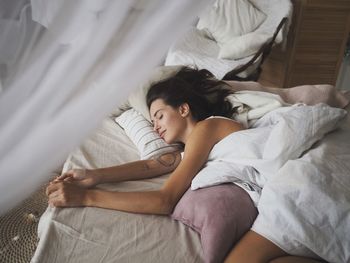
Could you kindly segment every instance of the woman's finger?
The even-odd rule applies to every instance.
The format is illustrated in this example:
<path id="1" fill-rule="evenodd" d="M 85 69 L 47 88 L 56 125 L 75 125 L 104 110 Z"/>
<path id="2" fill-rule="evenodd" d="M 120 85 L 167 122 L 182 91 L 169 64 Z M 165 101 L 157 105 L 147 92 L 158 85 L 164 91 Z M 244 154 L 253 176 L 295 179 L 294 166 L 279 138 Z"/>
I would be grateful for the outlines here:
<path id="1" fill-rule="evenodd" d="M 48 202 L 50 204 L 53 206 L 57 207 L 57 206 L 61 207 L 82 206 L 83 204 L 83 199 L 86 193 L 84 189 L 73 184 L 71 182 L 61 181 L 61 182 L 49 185 L 47 188 Z"/>
<path id="2" fill-rule="evenodd" d="M 65 180 L 63 179 L 68 178 L 73 177 L 73 175 L 72 171 L 69 171 L 57 177 L 55 180 Z"/>
<path id="3" fill-rule="evenodd" d="M 51 202 L 50 201 L 50 205 L 53 207 L 59 207 L 60 206 L 60 202 L 56 200 L 55 200 Z"/>
<path id="4" fill-rule="evenodd" d="M 50 182 L 50 184 L 46 187 L 45 194 L 48 196 L 51 192 L 52 191 L 51 188 L 52 190 L 51 184 L 52 186 L 52 182 Z"/>
<path id="5" fill-rule="evenodd" d="M 69 206 L 66 199 L 63 194 L 60 194 L 56 192 L 52 192 L 49 196 L 48 201 L 49 205 L 53 206 L 54 207 L 65 207 Z"/>
<path id="6" fill-rule="evenodd" d="M 67 177 L 62 180 L 65 182 L 69 182 L 73 181 L 73 178 L 71 177 Z"/>
<path id="7" fill-rule="evenodd" d="M 48 196 L 53 192 L 57 191 L 58 189 L 62 187 L 62 183 L 58 182 L 54 182 L 54 183 L 49 184 L 47 188 L 46 189 L 46 195 L 48 195 Z"/>
<path id="8" fill-rule="evenodd" d="M 57 207 L 60 206 L 60 202 L 61 203 L 58 198 L 57 196 L 52 196 L 51 198 L 50 196 L 48 202 L 49 206 L 53 207 Z"/>

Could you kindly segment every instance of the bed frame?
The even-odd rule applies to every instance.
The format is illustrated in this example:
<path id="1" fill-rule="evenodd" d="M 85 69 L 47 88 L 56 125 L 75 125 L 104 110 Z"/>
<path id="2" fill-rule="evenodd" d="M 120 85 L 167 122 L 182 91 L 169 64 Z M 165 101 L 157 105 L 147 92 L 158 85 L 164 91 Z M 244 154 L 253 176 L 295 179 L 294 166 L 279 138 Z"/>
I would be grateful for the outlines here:
<path id="1" fill-rule="evenodd" d="M 274 33 L 271 39 L 270 39 L 262 45 L 258 51 L 247 63 L 232 70 L 225 75 L 222 80 L 250 81 L 257 81 L 259 78 L 262 71 L 262 67 L 263 63 L 270 53 L 275 42 L 277 36 L 283 26 L 287 24 L 288 18 L 284 17 L 279 24 Z M 242 76 L 244 72 L 246 76 Z M 247 71 L 249 73 L 246 75 Z"/>

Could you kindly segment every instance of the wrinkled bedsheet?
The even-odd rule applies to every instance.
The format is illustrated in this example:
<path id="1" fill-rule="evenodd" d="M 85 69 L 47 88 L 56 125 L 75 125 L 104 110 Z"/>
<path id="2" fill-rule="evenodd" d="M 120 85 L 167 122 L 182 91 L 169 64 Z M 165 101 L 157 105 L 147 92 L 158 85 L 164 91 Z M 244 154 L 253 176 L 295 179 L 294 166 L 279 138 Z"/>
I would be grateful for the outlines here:
<path id="1" fill-rule="evenodd" d="M 166 216 L 146 215 L 128 213 L 99 208 L 88 207 L 84 208 L 68 208 L 62 209 L 49 207 L 40 219 L 38 230 L 40 241 L 31 262 L 53 263 L 72 262 L 87 262 L 91 263 L 106 262 L 147 262 L 151 263 L 162 262 L 203 262 L 202 255 L 202 250 L 198 233 L 190 229 L 181 223 Z M 113 120 L 108 118 L 103 122 L 102 127 L 81 146 L 70 155 L 65 164 L 64 171 L 77 167 L 93 168 L 111 166 L 139 159 L 136 148 L 122 130 Z M 167 176 L 160 177 L 146 180 L 100 185 L 101 188 L 120 191 L 129 191 L 152 190 L 160 188 Z"/>

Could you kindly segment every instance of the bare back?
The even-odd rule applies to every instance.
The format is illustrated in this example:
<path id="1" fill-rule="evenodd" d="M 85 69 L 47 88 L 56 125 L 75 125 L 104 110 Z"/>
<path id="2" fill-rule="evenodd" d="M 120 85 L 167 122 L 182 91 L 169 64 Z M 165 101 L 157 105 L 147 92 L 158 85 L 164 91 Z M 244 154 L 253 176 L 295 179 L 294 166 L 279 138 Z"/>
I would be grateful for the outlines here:
<path id="1" fill-rule="evenodd" d="M 193 179 L 207 161 L 210 152 L 214 145 L 232 133 L 243 129 L 242 125 L 230 119 L 214 117 L 198 122 L 189 137 L 186 143 L 183 160 L 180 163 L 163 186 L 162 191 L 166 192 L 170 199 L 169 201 L 174 206 L 189 187 Z"/>

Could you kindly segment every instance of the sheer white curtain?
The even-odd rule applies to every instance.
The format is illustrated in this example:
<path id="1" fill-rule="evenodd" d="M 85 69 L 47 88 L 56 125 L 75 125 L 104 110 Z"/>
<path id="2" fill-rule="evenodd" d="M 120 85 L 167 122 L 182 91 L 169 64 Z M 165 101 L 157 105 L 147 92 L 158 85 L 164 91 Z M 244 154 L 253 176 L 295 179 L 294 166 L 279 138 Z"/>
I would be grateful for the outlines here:
<path id="1" fill-rule="evenodd" d="M 104 117 L 126 99 L 127 95 L 145 79 L 155 65 L 159 65 L 164 57 L 168 47 L 193 21 L 210 0 L 140 0 L 136 1 L 112 0 L 49 1 L 45 0 L 0 0 L 0 85 L 0 213 L 5 212 L 29 194 L 46 179 L 48 172 L 63 162 L 68 153 L 96 128 Z"/>

